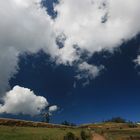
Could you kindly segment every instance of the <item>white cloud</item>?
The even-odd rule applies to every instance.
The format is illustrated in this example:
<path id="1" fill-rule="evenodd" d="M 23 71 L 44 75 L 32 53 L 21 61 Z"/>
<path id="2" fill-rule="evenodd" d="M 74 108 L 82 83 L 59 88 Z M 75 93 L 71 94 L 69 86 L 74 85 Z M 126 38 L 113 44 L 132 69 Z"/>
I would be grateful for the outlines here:
<path id="1" fill-rule="evenodd" d="M 123 41 L 126 41 L 132 38 L 140 32 L 140 22 L 139 17 L 140 7 L 139 9 L 140 1 L 138 0 L 84 0 L 59 0 L 60 4 L 56 5 L 55 9 L 58 13 L 58 15 L 55 21 L 55 29 L 58 35 L 62 33 L 67 37 L 66 41 L 65 42 L 65 47 L 61 49 L 62 53 L 60 56 L 64 62 L 68 61 L 72 61 L 77 59 L 77 55 L 75 58 L 75 50 L 73 47 L 74 44 L 78 45 L 81 49 L 85 49 L 89 51 L 91 53 L 105 49 L 111 50 L 115 47 L 119 46 Z"/>
<path id="2" fill-rule="evenodd" d="M 0 54 L 0 96 L 4 94 L 6 89 L 8 90 L 9 88 L 8 82 L 9 80 L 13 75 L 14 74 L 17 72 L 18 68 L 17 64 L 18 62 L 18 53 L 13 47 L 9 47 L 9 48 L 7 51 L 5 47 L 3 52 L 2 50 L 4 49 L 0 48 L 1 49 Z"/>
<path id="3" fill-rule="evenodd" d="M 3 100 L 3 106 L 1 103 L 0 108 L 0 113 L 18 114 L 32 115 L 36 115 L 40 114 L 42 110 L 46 108 L 47 105 L 48 107 L 48 102 L 45 97 L 40 96 L 36 96 L 33 91 L 29 90 L 31 89 L 21 87 L 19 86 L 15 86 L 11 91 L 7 92 L 5 96 L 4 96 L 2 100 Z"/>
<path id="4" fill-rule="evenodd" d="M 49 107 L 49 112 L 54 112 L 58 110 L 58 107 L 55 105 Z"/>
<path id="5" fill-rule="evenodd" d="M 56 62 L 59 63 L 68 64 L 72 65 L 74 61 L 79 61 L 80 57 L 80 54 L 77 54 L 76 49 L 72 46 L 77 44 L 80 49 L 87 50 L 91 54 L 97 51 L 101 51 L 102 49 L 106 49 L 110 50 L 118 46 L 125 40 L 125 41 L 130 39 L 140 32 L 140 23 L 139 16 L 140 10 L 139 6 L 140 4 L 140 0 L 74 0 L 59 0 L 59 4 L 55 5 L 55 9 L 58 13 L 56 20 L 51 19 L 44 8 L 42 8 L 40 4 L 41 0 L 0 0 L 0 19 L 2 19 L 0 23 L 0 88 L 0 93 L 2 93 L 9 88 L 8 83 L 9 79 L 17 72 L 18 56 L 21 53 L 27 51 L 36 52 L 40 49 L 43 49 L 53 57 L 57 58 Z M 55 41 L 58 36 L 63 34 L 66 38 L 63 48 L 59 49 L 58 48 Z"/>
<path id="6" fill-rule="evenodd" d="M 133 61 L 137 64 L 135 65 L 138 65 L 139 67 L 140 63 L 140 55 L 139 55 L 136 57 L 138 58 Z"/>
<path id="7" fill-rule="evenodd" d="M 46 49 L 50 53 L 54 51 L 55 47 L 55 40 L 52 27 L 52 21 L 43 8 L 41 7 L 40 2 L 42 0 L 5 0 L 1 0 L 0 3 L 1 7 L 0 12 L 0 18 L 4 20 L 1 20 L 0 29 L 0 47 L 9 49 L 9 47 L 13 47 L 18 51 L 30 51 L 35 52 L 42 48 Z"/>
<path id="8" fill-rule="evenodd" d="M 87 62 L 84 62 L 78 65 L 80 66 L 78 66 L 79 68 L 78 69 L 80 70 L 78 71 L 84 72 L 84 73 L 83 77 L 85 74 L 85 78 L 90 77 L 88 78 L 92 79 L 98 76 L 100 72 L 100 71 L 103 67 L 102 66 L 98 67 L 93 65 L 88 64 Z"/>
<path id="9" fill-rule="evenodd" d="M 21 53 L 25 51 L 37 52 L 39 49 L 43 49 L 53 57 L 54 52 L 57 53 L 57 48 L 55 44 L 55 33 L 53 33 L 53 23 L 49 16 L 47 14 L 45 9 L 43 9 L 40 5 L 40 1 L 42 0 L 0 0 L 0 20 L 1 18 L 0 25 L 0 94 L 4 93 L 9 87 L 8 82 L 11 77 L 17 72 L 18 56 Z"/>
<path id="10" fill-rule="evenodd" d="M 104 67 L 103 66 L 99 66 L 99 67 L 86 63 L 88 62 L 84 62 L 80 64 L 79 64 L 78 68 L 79 72 L 78 70 L 79 73 L 76 77 L 77 80 L 85 79 L 86 81 L 82 84 L 85 86 L 89 84 L 89 80 L 91 80 L 98 76 L 100 73 L 100 72 Z"/>

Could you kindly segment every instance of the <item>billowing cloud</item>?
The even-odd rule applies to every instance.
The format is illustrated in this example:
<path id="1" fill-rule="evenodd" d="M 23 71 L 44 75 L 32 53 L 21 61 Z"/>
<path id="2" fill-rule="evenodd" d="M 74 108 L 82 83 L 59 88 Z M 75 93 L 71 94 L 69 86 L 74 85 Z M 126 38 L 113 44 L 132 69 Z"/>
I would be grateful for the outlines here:
<path id="1" fill-rule="evenodd" d="M 84 79 L 87 81 L 82 84 L 85 86 L 88 84 L 89 84 L 89 80 L 91 80 L 98 76 L 100 73 L 100 71 L 105 67 L 101 66 L 97 67 L 98 66 L 91 65 L 86 62 L 84 62 L 78 65 L 78 69 L 80 73 L 76 76 L 76 79 L 81 80 L 79 79 Z"/>
<path id="2" fill-rule="evenodd" d="M 1 51 L 0 52 L 0 96 L 3 95 L 4 95 L 6 89 L 10 89 L 9 88 L 8 82 L 9 80 L 13 75 L 14 74 L 18 71 L 18 65 L 17 67 L 18 59 L 18 52 L 14 49 L 16 48 L 10 47 L 8 47 L 10 48 L 6 50 L 5 48 L 3 52 L 2 50 L 3 50 L 0 46 Z"/>
<path id="3" fill-rule="evenodd" d="M 0 94 L 4 93 L 6 89 L 9 89 L 8 82 L 9 80 L 17 71 L 18 58 L 19 54 L 25 52 L 25 51 L 36 52 L 41 49 L 43 49 L 53 57 L 54 51 L 55 53 L 57 52 L 57 48 L 55 44 L 55 34 L 53 33 L 52 22 L 52 21 L 49 15 L 47 15 L 46 10 L 42 8 L 40 4 L 41 0 L 0 0 L 0 19 L 2 19 L 0 23 Z"/>
<path id="4" fill-rule="evenodd" d="M 0 88 L 0 93 L 4 93 L 9 87 L 8 82 L 11 77 L 17 72 L 18 68 L 18 56 L 25 51 L 36 52 L 40 49 L 42 49 L 49 54 L 58 63 L 68 64 L 73 65 L 73 62 L 77 61 L 79 66 L 85 60 L 81 60 L 80 53 L 77 53 L 76 45 L 82 50 L 87 50 L 91 54 L 97 51 L 101 51 L 103 49 L 111 50 L 115 47 L 137 35 L 140 31 L 140 25 L 139 14 L 140 10 L 139 6 L 140 4 L 140 0 L 81 0 L 59 0 L 59 3 L 54 7 L 57 12 L 57 17 L 53 19 L 47 14 L 46 9 L 41 6 L 41 0 L 0 0 L 0 19 L 2 19 L 0 23 Z M 61 48 L 58 47 L 56 42 L 57 38 L 63 44 Z"/>
<path id="5" fill-rule="evenodd" d="M 99 75 L 100 70 L 104 67 L 101 66 L 99 67 L 91 65 L 85 62 L 84 62 L 80 64 L 79 65 L 79 69 L 80 71 L 85 73 L 85 76 L 89 76 L 91 79 L 94 78 Z"/>
<path id="6" fill-rule="evenodd" d="M 21 87 L 19 86 L 15 86 L 11 91 L 7 92 L 5 96 L 2 98 L 3 104 L 0 105 L 0 113 L 17 114 L 29 115 L 33 116 L 31 115 L 36 115 L 40 114 L 42 110 L 46 108 L 48 106 L 48 102 L 45 97 L 40 96 L 36 96 L 33 91 L 29 90 L 31 89 Z"/>
<path id="7" fill-rule="evenodd" d="M 55 6 L 55 10 L 57 11 L 58 15 L 55 21 L 55 28 L 58 35 L 63 33 L 66 37 L 65 43 L 65 47 L 60 50 L 62 59 L 61 59 L 65 64 L 68 60 L 69 61 L 77 60 L 78 55 L 75 55 L 76 50 L 73 45 L 77 45 L 82 49 L 88 50 L 90 52 L 88 53 L 93 53 L 97 51 L 101 51 L 103 49 L 112 50 L 113 48 L 118 46 L 125 41 L 126 41 L 132 38 L 137 35 L 140 31 L 140 22 L 139 17 L 140 7 L 139 9 L 140 1 L 138 0 L 102 0 L 66 0 L 59 0 L 59 4 Z"/>
<path id="8" fill-rule="evenodd" d="M 54 112 L 58 110 L 58 107 L 55 105 L 49 107 L 49 112 Z"/>
<path id="9" fill-rule="evenodd" d="M 140 54 L 139 56 L 138 54 L 137 59 L 134 60 L 134 61 L 138 67 L 140 64 Z"/>

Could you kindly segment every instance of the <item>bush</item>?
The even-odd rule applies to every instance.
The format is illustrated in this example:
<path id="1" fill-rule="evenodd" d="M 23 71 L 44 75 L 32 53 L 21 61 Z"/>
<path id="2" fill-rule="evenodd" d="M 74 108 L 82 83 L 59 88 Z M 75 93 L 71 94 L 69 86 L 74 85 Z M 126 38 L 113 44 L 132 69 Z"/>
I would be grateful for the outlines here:
<path id="1" fill-rule="evenodd" d="M 84 131 L 81 131 L 81 138 L 82 140 L 86 140 L 89 139 L 90 136 Z"/>
<path id="2" fill-rule="evenodd" d="M 66 135 L 65 137 L 64 135 L 64 140 L 76 140 L 76 138 L 74 134 L 70 132 L 69 131 Z"/>
<path id="3" fill-rule="evenodd" d="M 120 117 L 114 117 L 114 118 L 107 120 L 104 122 L 109 122 L 122 123 L 126 123 L 126 120 Z"/>
<path id="4" fill-rule="evenodd" d="M 76 124 L 68 122 L 69 121 L 65 121 L 61 123 L 62 125 L 71 126 L 76 126 Z"/>
<path id="5" fill-rule="evenodd" d="M 130 123 L 128 124 L 129 128 L 137 128 L 138 126 L 136 124 Z"/>

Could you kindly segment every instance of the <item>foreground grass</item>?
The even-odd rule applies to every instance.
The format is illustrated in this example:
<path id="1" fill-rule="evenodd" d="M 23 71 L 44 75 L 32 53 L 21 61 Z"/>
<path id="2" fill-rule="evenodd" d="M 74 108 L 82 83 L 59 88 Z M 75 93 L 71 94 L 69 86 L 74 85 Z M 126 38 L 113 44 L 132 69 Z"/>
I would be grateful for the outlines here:
<path id="1" fill-rule="evenodd" d="M 136 128 L 128 128 L 117 126 L 119 124 L 116 124 L 117 127 L 108 129 L 108 125 L 107 127 L 100 128 L 98 127 L 93 129 L 88 130 L 87 128 L 51 128 L 33 127 L 26 127 L 4 126 L 0 126 L 0 140 L 64 140 L 64 136 L 69 132 L 71 132 L 79 139 L 74 139 L 77 140 L 82 140 L 81 137 L 81 131 L 87 132 L 85 133 L 89 135 L 90 135 L 95 132 L 105 136 L 106 140 L 140 140 L 140 127 Z M 91 138 L 87 139 L 85 140 L 91 140 L 89 139 Z M 109 126 L 111 126 L 110 124 Z"/>
<path id="2" fill-rule="evenodd" d="M 107 122 L 103 123 L 92 124 L 86 125 L 88 126 L 97 133 L 103 135 L 106 139 L 107 140 L 140 140 L 140 126 L 138 125 L 133 125 L 129 123 L 118 123 L 108 122 L 106 123 Z"/>
<path id="3" fill-rule="evenodd" d="M 0 140 L 63 140 L 64 136 L 69 132 L 71 132 L 81 140 L 80 135 L 80 134 L 82 130 L 83 129 L 75 129 L 77 128 L 73 129 L 67 128 L 66 129 L 62 128 L 41 128 L 25 127 L 16 127 L 4 126 L 0 126 Z"/>
<path id="4" fill-rule="evenodd" d="M 140 128 L 135 128 L 131 129 L 126 129 L 118 130 L 120 129 L 116 130 L 118 129 L 114 130 L 110 130 L 103 133 L 106 133 L 104 134 L 108 140 L 140 140 Z"/>

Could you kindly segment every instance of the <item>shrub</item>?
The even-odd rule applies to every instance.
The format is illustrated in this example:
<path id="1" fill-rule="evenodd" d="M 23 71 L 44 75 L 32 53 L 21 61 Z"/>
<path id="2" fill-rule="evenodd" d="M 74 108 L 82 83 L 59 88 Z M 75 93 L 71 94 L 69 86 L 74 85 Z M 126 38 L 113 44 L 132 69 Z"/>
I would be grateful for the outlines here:
<path id="1" fill-rule="evenodd" d="M 89 139 L 90 136 L 84 131 L 81 131 L 81 138 L 82 140 L 86 140 Z"/>
<path id="2" fill-rule="evenodd" d="M 129 128 L 137 128 L 138 126 L 136 124 L 130 123 L 128 124 Z"/>
<path id="3" fill-rule="evenodd" d="M 65 135 L 67 136 L 64 136 L 64 140 L 75 140 L 76 139 L 75 135 L 71 132 L 69 132 Z"/>
<path id="4" fill-rule="evenodd" d="M 76 126 L 76 124 L 68 122 L 69 121 L 65 121 L 61 123 L 62 125 L 71 126 Z"/>
<path id="5" fill-rule="evenodd" d="M 107 120 L 104 122 L 109 122 L 122 123 L 126 123 L 126 120 L 120 117 L 114 117 L 114 118 Z"/>

